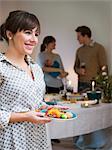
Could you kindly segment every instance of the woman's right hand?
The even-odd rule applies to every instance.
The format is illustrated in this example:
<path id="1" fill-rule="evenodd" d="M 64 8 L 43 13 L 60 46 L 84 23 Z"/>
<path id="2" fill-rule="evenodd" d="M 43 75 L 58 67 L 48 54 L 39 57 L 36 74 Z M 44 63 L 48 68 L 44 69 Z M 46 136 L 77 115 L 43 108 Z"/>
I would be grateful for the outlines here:
<path id="1" fill-rule="evenodd" d="M 48 117 L 45 117 L 43 113 L 41 113 L 34 111 L 28 111 L 30 112 L 26 112 L 24 115 L 26 116 L 26 121 L 29 122 L 36 124 L 44 124 L 49 122 L 52 120 Z"/>
<path id="2" fill-rule="evenodd" d="M 61 74 L 60 72 L 60 77 L 63 78 L 67 76 L 68 76 L 68 72 L 66 72 L 62 70 Z"/>

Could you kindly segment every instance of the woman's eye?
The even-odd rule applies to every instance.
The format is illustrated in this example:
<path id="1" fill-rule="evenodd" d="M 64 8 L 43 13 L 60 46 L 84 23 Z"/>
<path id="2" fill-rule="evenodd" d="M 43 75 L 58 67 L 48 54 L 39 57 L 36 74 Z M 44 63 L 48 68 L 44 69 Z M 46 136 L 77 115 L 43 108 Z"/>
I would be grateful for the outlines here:
<path id="1" fill-rule="evenodd" d="M 31 34 L 31 31 L 25 31 L 26 34 Z"/>

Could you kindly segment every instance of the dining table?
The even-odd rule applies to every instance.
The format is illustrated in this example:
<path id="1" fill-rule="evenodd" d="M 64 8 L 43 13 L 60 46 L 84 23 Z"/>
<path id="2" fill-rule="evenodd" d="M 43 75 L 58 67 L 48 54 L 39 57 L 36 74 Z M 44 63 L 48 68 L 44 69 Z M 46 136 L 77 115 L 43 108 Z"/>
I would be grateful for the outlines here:
<path id="1" fill-rule="evenodd" d="M 103 129 L 105 129 L 112 126 L 112 103 L 104 103 L 100 102 L 99 104 L 90 105 L 89 107 L 81 107 L 81 101 L 76 103 L 69 103 L 65 101 L 64 101 L 57 103 L 60 105 L 68 106 L 69 107 L 69 111 L 71 111 L 76 114 L 77 117 L 76 118 L 66 119 L 59 119 L 53 118 L 51 122 L 47 124 L 47 127 L 49 142 L 51 141 L 51 139 L 58 139 L 72 137 L 81 135 L 91 133 L 98 130 Z M 51 143 L 50 142 L 51 149 L 52 149 Z"/>

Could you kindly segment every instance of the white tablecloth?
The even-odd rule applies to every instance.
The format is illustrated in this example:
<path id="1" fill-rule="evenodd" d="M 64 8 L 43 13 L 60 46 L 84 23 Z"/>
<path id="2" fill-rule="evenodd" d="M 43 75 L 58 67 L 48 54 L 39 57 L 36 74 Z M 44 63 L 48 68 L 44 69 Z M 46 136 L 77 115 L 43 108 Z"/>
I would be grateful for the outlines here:
<path id="1" fill-rule="evenodd" d="M 55 119 L 47 125 L 48 129 L 48 133 L 50 138 L 52 139 L 72 137 L 75 136 L 89 133 L 97 130 L 106 128 L 112 126 L 112 103 L 100 103 L 100 104 L 92 106 L 91 108 L 81 108 L 79 104 L 65 104 L 66 106 L 70 106 L 69 107 L 73 112 L 77 114 L 77 118 L 76 119 L 64 121 L 64 120 Z"/>

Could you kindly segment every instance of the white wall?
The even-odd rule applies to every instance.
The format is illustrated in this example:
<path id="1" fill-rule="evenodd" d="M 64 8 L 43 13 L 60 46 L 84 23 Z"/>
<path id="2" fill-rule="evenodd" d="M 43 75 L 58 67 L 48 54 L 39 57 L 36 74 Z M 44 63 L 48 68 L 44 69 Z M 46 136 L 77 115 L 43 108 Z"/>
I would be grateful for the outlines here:
<path id="1" fill-rule="evenodd" d="M 73 84 L 74 81 L 76 77 L 73 70 L 73 66 L 75 58 L 75 54 L 76 50 L 79 46 L 77 41 L 76 38 L 75 28 L 80 25 L 85 25 L 89 26 L 92 30 L 93 34 L 93 38 L 98 42 L 102 43 L 106 49 L 108 58 L 109 65 L 110 67 L 111 61 L 111 49 L 112 43 L 111 45 L 110 37 L 112 37 L 112 34 L 110 33 L 112 20 L 111 21 L 111 16 L 112 2 L 105 2 L 101 1 L 97 2 L 98 1 L 91 2 L 83 1 L 75 2 L 77 1 L 71 2 L 48 2 L 42 1 L 44 2 L 28 1 L 20 1 L 16 0 L 11 2 L 7 1 L 3 1 L 2 4 L 2 15 L 0 14 L 1 19 L 0 20 L 4 20 L 4 16 L 5 18 L 7 16 L 9 11 L 16 9 L 22 9 L 35 13 L 39 19 L 41 24 L 41 28 L 40 43 L 36 51 L 39 52 L 39 48 L 43 38 L 47 35 L 52 35 L 56 38 L 57 42 L 57 45 L 56 50 L 61 56 L 66 70 L 70 73 L 69 77 Z"/>
<path id="2" fill-rule="evenodd" d="M 14 0 L 10 1 L 12 0 L 3 0 L 5 1 L 0 0 L 0 25 L 4 22 L 10 11 L 12 11 L 18 8 L 18 6 L 16 0 L 12 1 Z M 4 51 L 3 52 L 7 49 L 7 44 L 5 41 L 4 43 L 0 41 L 0 51 Z"/>

